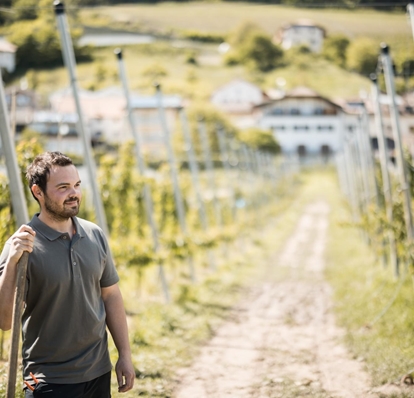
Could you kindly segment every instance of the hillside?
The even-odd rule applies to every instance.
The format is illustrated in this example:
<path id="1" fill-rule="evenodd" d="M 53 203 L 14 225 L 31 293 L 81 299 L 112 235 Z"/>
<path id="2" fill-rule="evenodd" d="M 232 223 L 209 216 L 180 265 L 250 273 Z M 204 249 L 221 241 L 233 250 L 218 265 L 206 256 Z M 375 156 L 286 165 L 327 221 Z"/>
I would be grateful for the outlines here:
<path id="1" fill-rule="evenodd" d="M 340 68 L 319 57 L 304 55 L 267 73 L 253 71 L 243 66 L 225 66 L 218 50 L 218 44 L 181 40 L 189 32 L 225 37 L 243 22 L 253 22 L 273 36 L 283 24 L 306 18 L 325 28 L 328 35 L 339 33 L 346 35 L 351 41 L 362 36 L 372 38 L 375 43 L 387 42 L 396 58 L 405 58 L 414 53 L 413 41 L 408 18 L 403 11 L 382 11 L 361 8 L 353 10 L 304 8 L 248 3 L 199 2 L 179 3 L 166 2 L 154 5 L 144 4 L 90 7 L 78 8 L 78 24 L 86 31 L 98 31 L 109 34 L 115 30 L 127 31 L 137 33 L 148 33 L 158 38 L 154 43 L 125 46 L 125 59 L 131 88 L 148 93 L 153 92 L 152 81 L 160 80 L 166 92 L 177 93 L 194 100 L 206 100 L 216 88 L 236 77 L 244 78 L 266 88 L 275 88 L 275 79 L 285 79 L 285 90 L 300 85 L 306 85 L 331 98 L 343 97 L 349 98 L 358 96 L 361 90 L 369 89 L 368 79 Z M 93 62 L 78 64 L 79 85 L 84 88 L 96 89 L 119 84 L 117 65 L 112 47 L 92 49 Z M 61 66 L 45 69 L 37 69 L 28 73 L 29 85 L 46 96 L 57 88 L 68 86 L 67 74 Z M 16 83 L 27 71 L 20 71 L 12 81 Z"/>

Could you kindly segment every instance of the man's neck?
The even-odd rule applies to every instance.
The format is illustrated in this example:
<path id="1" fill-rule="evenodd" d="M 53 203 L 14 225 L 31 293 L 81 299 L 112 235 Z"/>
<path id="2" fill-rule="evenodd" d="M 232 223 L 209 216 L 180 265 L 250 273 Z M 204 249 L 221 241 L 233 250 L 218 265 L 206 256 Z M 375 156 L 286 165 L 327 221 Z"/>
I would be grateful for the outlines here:
<path id="1" fill-rule="evenodd" d="M 63 220 L 57 220 L 49 216 L 46 212 L 42 212 L 42 210 L 38 216 L 39 220 L 51 228 L 59 232 L 64 233 L 68 233 L 71 239 L 75 232 L 76 232 L 74 226 L 72 219 L 70 218 Z"/>

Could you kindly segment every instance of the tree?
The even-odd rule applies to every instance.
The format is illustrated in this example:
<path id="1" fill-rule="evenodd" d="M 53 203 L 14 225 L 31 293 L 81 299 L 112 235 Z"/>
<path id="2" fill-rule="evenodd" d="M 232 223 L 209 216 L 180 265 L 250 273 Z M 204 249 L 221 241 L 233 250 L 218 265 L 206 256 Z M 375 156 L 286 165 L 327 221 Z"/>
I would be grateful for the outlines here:
<path id="1" fill-rule="evenodd" d="M 269 71 L 277 67 L 281 62 L 283 55 L 283 50 L 272 42 L 270 37 L 266 34 L 258 32 L 248 37 L 245 43 L 240 46 L 238 52 L 238 57 L 241 63 L 250 66 L 254 69 L 257 69 L 263 72 Z"/>
<path id="2" fill-rule="evenodd" d="M 38 16 L 38 8 L 39 4 L 38 0 L 13 0 L 13 11 L 14 9 L 13 18 L 15 20 L 35 20 Z"/>
<path id="3" fill-rule="evenodd" d="M 283 50 L 272 42 L 271 37 L 258 26 L 249 22 L 244 22 L 233 31 L 229 35 L 227 40 L 231 47 L 231 49 L 225 56 L 224 60 L 227 65 L 242 64 L 262 72 L 270 71 L 279 65 L 283 56 Z"/>
<path id="4" fill-rule="evenodd" d="M 347 67 L 351 70 L 355 71 L 359 73 L 367 76 L 376 71 L 378 61 L 379 51 L 379 47 L 377 43 L 373 40 L 365 37 L 361 37 L 354 40 L 348 47 L 346 53 L 347 63 Z"/>
<path id="5" fill-rule="evenodd" d="M 251 128 L 239 131 L 237 135 L 238 139 L 249 146 L 255 149 L 276 154 L 280 152 L 280 146 L 274 137 L 271 131 L 267 130 L 263 130 L 259 128 Z"/>
<path id="6" fill-rule="evenodd" d="M 339 34 L 329 36 L 325 39 L 323 47 L 322 54 L 325 58 L 341 67 L 346 67 L 346 52 L 349 45 L 351 41 L 345 35 Z"/>
<path id="7" fill-rule="evenodd" d="M 256 24 L 249 21 L 245 21 L 240 24 L 233 30 L 229 34 L 227 38 L 227 42 L 229 43 L 231 47 L 235 47 L 236 48 L 242 45 L 248 38 L 257 33 L 263 32 L 261 28 Z"/>

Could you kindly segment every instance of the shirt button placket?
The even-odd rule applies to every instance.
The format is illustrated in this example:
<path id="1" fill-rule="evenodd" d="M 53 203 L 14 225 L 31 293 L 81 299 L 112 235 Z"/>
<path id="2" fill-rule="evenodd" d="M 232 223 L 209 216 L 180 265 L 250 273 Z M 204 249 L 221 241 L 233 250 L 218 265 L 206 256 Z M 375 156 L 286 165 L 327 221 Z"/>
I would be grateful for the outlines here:
<path id="1" fill-rule="evenodd" d="M 76 277 L 80 277 L 80 270 L 78 266 L 77 266 L 78 264 L 75 258 L 75 253 L 73 248 L 70 249 L 70 254 L 73 271 L 73 272 Z"/>

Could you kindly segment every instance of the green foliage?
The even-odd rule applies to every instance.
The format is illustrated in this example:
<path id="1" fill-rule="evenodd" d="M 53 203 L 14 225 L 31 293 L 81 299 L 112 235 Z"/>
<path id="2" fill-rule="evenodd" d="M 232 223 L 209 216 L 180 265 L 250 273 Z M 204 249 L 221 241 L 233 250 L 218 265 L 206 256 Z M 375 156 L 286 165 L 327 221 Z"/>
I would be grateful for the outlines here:
<path id="1" fill-rule="evenodd" d="M 244 44 L 248 38 L 258 33 L 263 33 L 262 29 L 256 24 L 249 21 L 245 21 L 237 26 L 228 34 L 227 38 L 227 42 L 233 47 L 238 47 Z"/>
<path id="2" fill-rule="evenodd" d="M 240 141 L 255 149 L 275 154 L 280 153 L 280 146 L 274 137 L 271 131 L 265 130 L 258 128 L 248 128 L 250 129 L 243 130 L 238 133 L 237 136 Z"/>
<path id="3" fill-rule="evenodd" d="M 346 52 L 349 45 L 350 41 L 348 37 L 342 34 L 329 35 L 329 36 L 325 38 L 323 46 L 322 55 L 327 59 L 332 62 L 341 67 L 346 67 Z"/>
<path id="4" fill-rule="evenodd" d="M 12 32 L 7 39 L 17 46 L 16 59 L 16 65 L 24 67 L 38 67 L 47 64 L 57 64 L 61 59 L 60 43 L 56 33 L 56 29 L 40 20 L 35 21 L 22 21 L 14 23 Z"/>
<path id="5" fill-rule="evenodd" d="M 279 47 L 273 44 L 271 38 L 256 24 L 249 22 L 244 22 L 229 33 L 227 40 L 232 49 L 224 56 L 224 62 L 229 65 L 243 64 L 263 72 L 266 72 L 273 69 L 280 64 L 283 52 Z"/>
<path id="6" fill-rule="evenodd" d="M 281 64 L 283 53 L 282 49 L 278 46 L 272 43 L 271 37 L 264 33 L 256 33 L 248 38 L 243 45 L 239 46 L 238 55 L 239 62 L 246 65 L 259 70 L 262 72 L 267 72 L 275 68 Z"/>
<path id="7" fill-rule="evenodd" d="M 164 66 L 159 63 L 155 63 L 147 67 L 142 71 L 142 75 L 147 78 L 152 82 L 159 81 L 168 75 L 168 71 L 167 70 Z"/>
<path id="8" fill-rule="evenodd" d="M 232 50 L 225 55 L 224 62 L 228 65 L 242 64 L 262 72 L 267 72 L 275 68 L 280 65 L 283 56 L 283 52 L 281 48 L 273 43 L 269 35 L 260 29 L 257 25 L 247 22 L 238 27 L 229 35 L 228 40 Z"/>
<path id="9" fill-rule="evenodd" d="M 346 340 L 355 357 L 362 357 L 371 375 L 375 385 L 381 385 L 399 380 L 412 368 L 413 349 L 412 342 L 413 336 L 412 276 L 401 267 L 402 274 L 399 281 L 392 277 L 393 269 L 382 267 L 378 257 L 374 255 L 372 249 L 361 236 L 361 231 L 335 223 L 330 230 L 327 257 L 327 276 L 334 289 L 334 296 L 336 313 L 339 324 L 347 330 Z"/>
<path id="10" fill-rule="evenodd" d="M 56 65 L 62 64 L 62 56 L 59 35 L 56 24 L 52 5 L 49 0 L 15 0 L 13 4 L 15 12 L 10 20 L 11 24 L 7 27 L 6 34 L 8 40 L 17 46 L 16 57 L 16 64 L 18 68 L 38 68 L 42 66 L 50 67 Z M 90 50 L 88 47 L 80 48 L 76 45 L 77 39 L 82 35 L 82 31 L 79 27 L 70 29 L 74 46 L 75 54 L 78 60 L 86 60 L 90 59 Z M 69 14 L 73 17 L 73 13 Z"/>
<path id="11" fill-rule="evenodd" d="M 37 202 L 34 199 L 29 189 L 25 175 L 27 166 L 33 161 L 35 157 L 44 151 L 44 143 L 38 133 L 28 130 L 24 130 L 22 134 L 22 138 L 16 147 L 17 159 L 21 174 L 21 177 L 24 189 L 28 209 L 32 210 L 32 212 L 36 211 L 38 208 Z"/>
<path id="12" fill-rule="evenodd" d="M 14 0 L 13 5 L 15 12 L 13 16 L 14 20 L 33 20 L 37 18 L 38 16 L 38 0 Z"/>
<path id="13" fill-rule="evenodd" d="M 379 48 L 378 43 L 371 39 L 366 37 L 357 38 L 351 42 L 346 51 L 347 67 L 352 70 L 364 75 L 368 76 L 372 73 L 375 73 L 378 61 L 379 52 Z"/>

